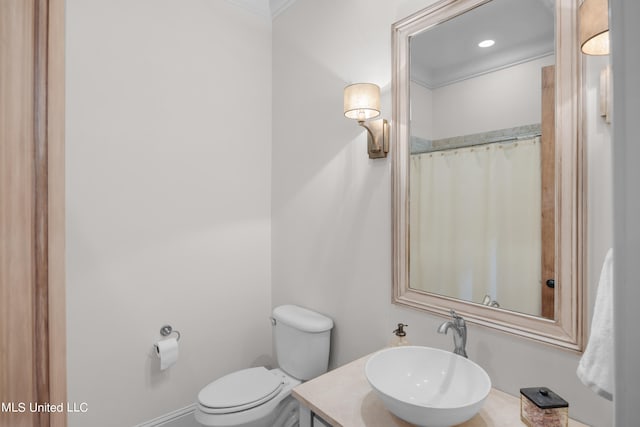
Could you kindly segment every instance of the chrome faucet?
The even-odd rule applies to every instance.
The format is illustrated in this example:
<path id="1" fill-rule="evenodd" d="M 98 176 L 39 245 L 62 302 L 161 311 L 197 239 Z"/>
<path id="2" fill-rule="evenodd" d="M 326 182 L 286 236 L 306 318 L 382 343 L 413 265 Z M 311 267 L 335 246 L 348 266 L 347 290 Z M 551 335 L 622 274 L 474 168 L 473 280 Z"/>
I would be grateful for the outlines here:
<path id="1" fill-rule="evenodd" d="M 465 321 L 462 317 L 457 315 L 455 311 L 452 309 L 449 311 L 454 321 L 448 321 L 441 324 L 438 328 L 438 333 L 447 334 L 447 332 L 450 328 L 454 331 L 453 335 L 454 341 L 454 353 L 467 358 L 466 349 L 467 330 Z"/>

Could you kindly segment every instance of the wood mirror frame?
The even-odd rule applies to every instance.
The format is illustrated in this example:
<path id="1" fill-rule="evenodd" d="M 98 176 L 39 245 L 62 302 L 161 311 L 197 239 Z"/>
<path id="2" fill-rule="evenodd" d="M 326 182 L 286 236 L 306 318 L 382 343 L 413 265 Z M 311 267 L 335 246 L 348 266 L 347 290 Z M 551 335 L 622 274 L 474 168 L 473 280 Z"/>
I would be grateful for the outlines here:
<path id="1" fill-rule="evenodd" d="M 442 0 L 392 25 L 392 63 L 393 133 L 392 156 L 393 250 L 393 302 L 438 315 L 449 316 L 449 310 L 454 309 L 470 322 L 563 348 L 579 352 L 584 348 L 584 293 L 586 242 L 585 152 L 581 144 L 581 67 L 577 33 L 577 0 L 556 0 L 555 13 L 556 44 L 555 99 L 555 256 L 556 288 L 554 314 L 552 319 L 484 306 L 479 304 L 409 288 L 409 134 L 409 37 L 490 1 L 486 0 Z"/>

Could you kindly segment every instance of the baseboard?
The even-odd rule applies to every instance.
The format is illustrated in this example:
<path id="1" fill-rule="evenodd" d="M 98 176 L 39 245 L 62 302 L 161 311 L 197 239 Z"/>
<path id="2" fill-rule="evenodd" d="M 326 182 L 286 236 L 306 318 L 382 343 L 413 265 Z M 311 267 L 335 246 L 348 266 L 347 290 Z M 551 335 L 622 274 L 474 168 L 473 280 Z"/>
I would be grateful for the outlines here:
<path id="1" fill-rule="evenodd" d="M 177 410 L 176 410 L 153 419 L 137 425 L 133 427 L 198 427 L 199 425 L 194 418 L 195 404 L 193 404 Z"/>

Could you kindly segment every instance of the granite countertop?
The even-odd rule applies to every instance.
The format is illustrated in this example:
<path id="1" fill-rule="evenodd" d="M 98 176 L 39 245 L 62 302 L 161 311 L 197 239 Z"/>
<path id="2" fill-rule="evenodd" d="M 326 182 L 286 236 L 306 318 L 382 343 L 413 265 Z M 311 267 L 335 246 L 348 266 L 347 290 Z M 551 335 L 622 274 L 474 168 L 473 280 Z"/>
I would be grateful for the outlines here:
<path id="1" fill-rule="evenodd" d="M 388 411 L 367 382 L 364 372 L 365 364 L 371 354 L 354 361 L 298 386 L 293 389 L 292 395 L 304 405 L 333 426 L 340 427 L 411 427 L 412 425 L 394 416 Z M 492 389 L 481 411 L 472 419 L 460 425 L 460 427 L 505 427 L 526 426 L 520 419 L 520 399 L 496 389 Z M 570 420 L 569 427 L 588 427 L 584 424 Z"/>

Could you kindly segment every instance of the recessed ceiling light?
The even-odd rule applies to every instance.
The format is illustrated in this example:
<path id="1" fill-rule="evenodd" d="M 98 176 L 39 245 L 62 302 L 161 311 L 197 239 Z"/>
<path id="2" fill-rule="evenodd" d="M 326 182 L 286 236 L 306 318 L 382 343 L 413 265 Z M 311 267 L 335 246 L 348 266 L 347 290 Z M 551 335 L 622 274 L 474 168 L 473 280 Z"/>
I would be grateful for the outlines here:
<path id="1" fill-rule="evenodd" d="M 495 43 L 495 41 L 494 40 L 486 39 L 488 40 L 481 41 L 478 45 L 479 47 L 484 48 L 493 46 Z"/>

